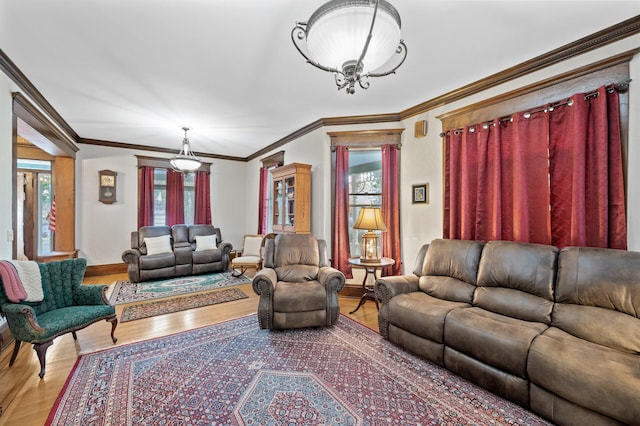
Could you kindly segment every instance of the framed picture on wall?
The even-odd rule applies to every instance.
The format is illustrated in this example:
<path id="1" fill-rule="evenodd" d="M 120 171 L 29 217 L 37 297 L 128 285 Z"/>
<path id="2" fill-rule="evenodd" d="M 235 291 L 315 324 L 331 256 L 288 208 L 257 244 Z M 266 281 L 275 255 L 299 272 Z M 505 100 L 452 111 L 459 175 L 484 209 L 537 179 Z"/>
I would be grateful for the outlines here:
<path id="1" fill-rule="evenodd" d="M 427 182 L 422 184 L 418 184 L 412 185 L 412 204 L 428 204 L 429 200 L 429 191 L 428 193 L 429 185 Z"/>

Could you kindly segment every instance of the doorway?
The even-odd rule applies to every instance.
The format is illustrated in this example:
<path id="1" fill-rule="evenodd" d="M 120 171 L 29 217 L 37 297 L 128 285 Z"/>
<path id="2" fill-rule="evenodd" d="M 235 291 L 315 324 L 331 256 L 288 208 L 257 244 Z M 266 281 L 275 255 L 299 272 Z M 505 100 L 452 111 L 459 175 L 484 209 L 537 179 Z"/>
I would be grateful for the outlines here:
<path id="1" fill-rule="evenodd" d="M 34 260 L 51 254 L 55 245 L 55 212 L 52 182 L 52 161 L 24 159 L 19 158 L 17 166 L 18 170 L 17 187 L 18 203 L 17 207 L 18 225 L 16 240 L 16 255 L 17 259 Z"/>

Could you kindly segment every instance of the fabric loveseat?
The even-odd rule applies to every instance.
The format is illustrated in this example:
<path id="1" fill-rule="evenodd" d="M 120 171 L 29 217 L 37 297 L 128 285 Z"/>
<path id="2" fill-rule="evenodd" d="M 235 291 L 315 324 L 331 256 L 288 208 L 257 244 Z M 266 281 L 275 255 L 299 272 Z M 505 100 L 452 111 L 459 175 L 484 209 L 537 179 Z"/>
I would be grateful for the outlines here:
<path id="1" fill-rule="evenodd" d="M 501 241 L 480 242 L 456 240 L 435 240 L 420 249 L 412 275 L 379 278 L 374 288 L 382 303 L 379 314 L 379 330 L 384 338 L 544 417 L 560 425 L 640 424 L 640 277 L 640 253 L 608 249 L 570 247 L 559 250 L 553 246 Z"/>
<path id="2" fill-rule="evenodd" d="M 185 225 L 181 224 L 171 226 L 145 226 L 131 233 L 131 248 L 123 252 L 122 257 L 123 261 L 128 264 L 128 277 L 133 282 L 137 282 L 212 272 L 222 272 L 228 270 L 229 264 L 229 254 L 233 248 L 231 243 L 222 241 L 221 230 L 211 225 Z"/>
<path id="3" fill-rule="evenodd" d="M 78 340 L 75 332 L 98 321 L 105 320 L 111 323 L 111 341 L 116 344 L 115 330 L 118 323 L 115 308 L 109 304 L 106 295 L 107 285 L 81 285 L 87 265 L 85 258 L 77 258 L 38 264 L 42 286 L 43 300 L 38 302 L 12 302 L 5 291 L 4 285 L 0 285 L 0 312 L 6 319 L 15 343 L 9 366 L 13 365 L 17 357 L 22 342 L 32 343 L 39 360 L 41 368 L 39 378 L 45 377 L 46 353 L 56 337 L 71 332 L 74 340 Z"/>

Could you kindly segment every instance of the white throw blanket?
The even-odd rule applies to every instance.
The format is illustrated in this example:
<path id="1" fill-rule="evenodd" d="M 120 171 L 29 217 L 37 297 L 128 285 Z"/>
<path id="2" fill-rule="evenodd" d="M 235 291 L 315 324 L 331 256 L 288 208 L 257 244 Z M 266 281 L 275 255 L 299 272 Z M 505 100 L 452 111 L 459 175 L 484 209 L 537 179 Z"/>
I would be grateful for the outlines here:
<path id="1" fill-rule="evenodd" d="M 18 275 L 27 295 L 26 302 L 39 302 L 43 301 L 44 297 L 42 285 L 42 281 L 39 267 L 37 262 L 33 261 L 29 261 L 11 260 L 10 262 L 13 264 L 17 271 Z"/>

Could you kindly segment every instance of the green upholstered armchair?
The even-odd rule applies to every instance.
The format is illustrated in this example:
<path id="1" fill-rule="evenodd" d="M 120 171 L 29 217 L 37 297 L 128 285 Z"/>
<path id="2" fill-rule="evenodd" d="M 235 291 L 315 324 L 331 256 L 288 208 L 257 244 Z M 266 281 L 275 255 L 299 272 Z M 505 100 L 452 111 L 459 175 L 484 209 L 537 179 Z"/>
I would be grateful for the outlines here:
<path id="1" fill-rule="evenodd" d="M 13 365 L 19 351 L 22 342 L 32 343 L 39 359 L 41 368 L 39 375 L 41 379 L 45 373 L 45 361 L 46 351 L 56 337 L 70 332 L 77 341 L 76 331 L 102 319 L 112 323 L 111 336 L 113 343 L 118 340 L 113 336 L 118 322 L 114 307 L 109 304 L 105 295 L 107 286 L 81 285 L 86 267 L 86 259 L 78 258 L 39 264 L 44 296 L 44 301 L 37 303 L 27 302 L 13 303 L 8 299 L 4 290 L 4 286 L 0 285 L 0 313 L 5 316 L 11 333 L 15 340 L 14 350 L 9 365 Z"/>

